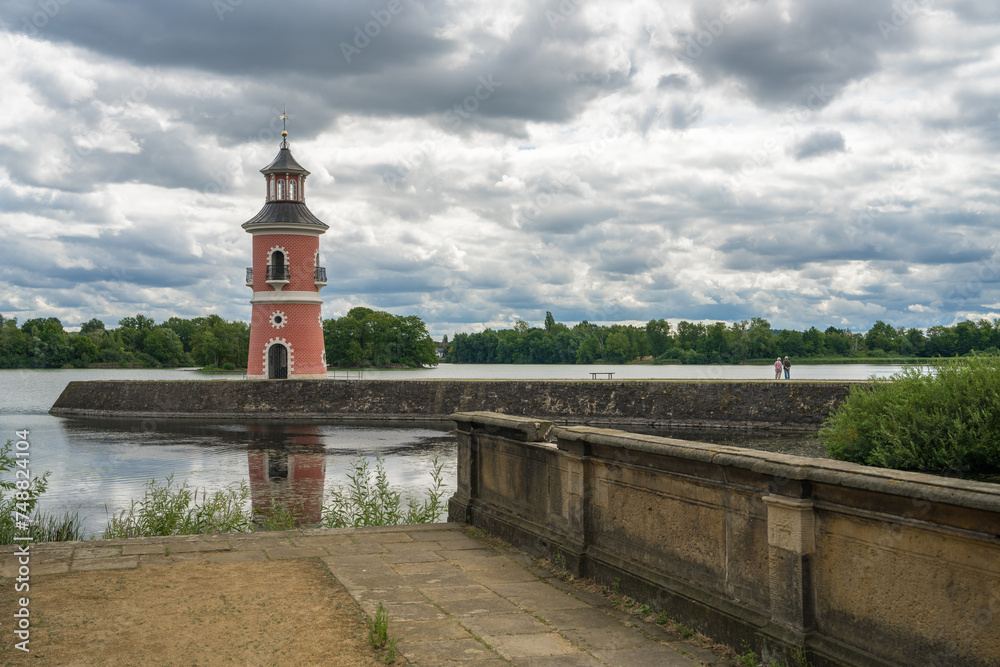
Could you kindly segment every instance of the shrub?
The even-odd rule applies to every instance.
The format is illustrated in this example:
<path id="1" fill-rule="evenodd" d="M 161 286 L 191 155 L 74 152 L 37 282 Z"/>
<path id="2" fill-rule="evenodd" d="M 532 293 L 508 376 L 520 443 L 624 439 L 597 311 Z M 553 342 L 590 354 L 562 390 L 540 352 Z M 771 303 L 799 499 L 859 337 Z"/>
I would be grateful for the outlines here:
<path id="1" fill-rule="evenodd" d="M 212 533 L 247 532 L 253 530 L 252 513 L 244 507 L 250 492 L 246 482 L 220 489 L 209 496 L 206 491 L 202 491 L 201 503 L 197 504 L 199 490 L 190 488 L 186 481 L 174 486 L 172 476 L 168 476 L 165 485 L 158 485 L 154 479 L 146 484 L 144 496 L 141 500 L 133 500 L 129 508 L 110 517 L 104 535 L 106 539 Z"/>
<path id="2" fill-rule="evenodd" d="M 1000 355 L 980 355 L 966 358 L 936 361 L 930 367 L 910 366 L 886 379 L 873 379 L 869 385 L 855 387 L 844 402 L 833 411 L 818 435 L 832 458 L 881 467 L 934 472 L 987 472 L 1000 470 Z"/>
<path id="3" fill-rule="evenodd" d="M 445 508 L 442 471 L 443 465 L 435 458 L 433 462 L 432 486 L 425 491 L 425 499 L 420 502 L 410 498 L 404 508 L 401 493 L 390 488 L 381 455 L 376 457 L 376 467 L 373 480 L 369 462 L 359 454 L 351 463 L 352 471 L 347 474 L 350 485 L 334 488 L 323 510 L 323 526 L 328 527 L 347 527 L 380 526 L 403 524 L 432 523 L 439 519 Z"/>
<path id="4" fill-rule="evenodd" d="M 67 512 L 61 516 L 51 515 L 37 511 L 37 503 L 47 487 L 49 474 L 48 470 L 41 476 L 33 475 L 24 488 L 17 488 L 17 480 L 0 479 L 0 544 L 13 544 L 15 537 L 29 536 L 36 542 L 76 540 L 83 539 L 84 531 L 77 512 Z M 9 473 L 24 468 L 18 465 L 19 460 L 23 463 L 26 459 L 18 459 L 12 451 L 13 445 L 12 440 L 8 440 L 0 449 L 0 473 Z"/>

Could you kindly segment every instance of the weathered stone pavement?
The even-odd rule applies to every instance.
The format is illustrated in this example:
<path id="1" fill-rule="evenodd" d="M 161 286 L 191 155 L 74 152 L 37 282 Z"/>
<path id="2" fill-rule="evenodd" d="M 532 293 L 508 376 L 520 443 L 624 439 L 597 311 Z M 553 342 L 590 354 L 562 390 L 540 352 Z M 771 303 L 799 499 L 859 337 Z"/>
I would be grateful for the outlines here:
<path id="1" fill-rule="evenodd" d="M 465 533 L 459 523 L 360 529 L 300 530 L 269 533 L 215 535 L 43 544 L 31 548 L 31 576 L 94 570 L 163 566 L 183 567 L 185 563 L 204 562 L 226 563 L 318 557 L 368 614 L 374 616 L 380 601 L 388 611 L 390 636 L 399 637 L 398 651 L 413 665 L 529 665 L 533 666 L 646 665 L 677 667 L 726 664 L 712 652 L 695 646 L 657 625 L 617 611 L 604 596 L 578 591 L 520 552 L 499 547 Z M 11 554 L 13 547 L 0 547 L 0 576 L 16 576 L 17 563 Z"/>

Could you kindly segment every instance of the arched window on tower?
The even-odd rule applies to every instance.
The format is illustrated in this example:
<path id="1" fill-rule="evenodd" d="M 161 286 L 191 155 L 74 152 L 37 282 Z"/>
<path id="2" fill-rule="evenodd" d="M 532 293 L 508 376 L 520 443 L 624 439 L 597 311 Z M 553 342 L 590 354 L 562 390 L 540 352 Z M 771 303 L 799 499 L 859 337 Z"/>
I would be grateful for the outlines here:
<path id="1" fill-rule="evenodd" d="M 279 179 L 277 183 L 277 200 L 285 200 L 285 182 L 283 179 Z"/>
<path id="2" fill-rule="evenodd" d="M 297 201 L 296 184 L 296 180 L 292 178 L 289 182 L 289 199 L 293 201 Z"/>
<path id="3" fill-rule="evenodd" d="M 267 267 L 267 273 L 266 280 L 273 281 L 289 280 L 289 273 L 284 253 L 279 250 L 275 250 L 271 254 L 269 263 Z"/>
<path id="4" fill-rule="evenodd" d="M 273 176 L 269 178 L 269 182 L 270 200 L 274 202 L 275 196 L 275 179 Z"/>

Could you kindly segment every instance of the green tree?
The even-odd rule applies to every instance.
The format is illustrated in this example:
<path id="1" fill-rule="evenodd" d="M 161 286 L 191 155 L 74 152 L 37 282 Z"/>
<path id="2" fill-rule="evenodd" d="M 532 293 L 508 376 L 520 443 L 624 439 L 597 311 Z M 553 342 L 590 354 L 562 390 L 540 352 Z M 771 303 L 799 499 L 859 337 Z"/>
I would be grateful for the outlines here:
<path id="1" fill-rule="evenodd" d="M 749 358 L 762 359 L 768 359 L 776 355 L 776 338 L 772 332 L 770 323 L 765 319 L 757 317 L 753 317 L 747 330 L 747 352 Z"/>
<path id="2" fill-rule="evenodd" d="M 153 358 L 163 366 L 178 366 L 182 364 L 185 356 L 183 345 L 179 336 L 171 329 L 162 326 L 158 326 L 153 328 L 145 338 L 143 344 L 143 352 Z"/>
<path id="3" fill-rule="evenodd" d="M 92 318 L 92 319 L 82 324 L 80 333 L 85 334 L 89 334 L 95 332 L 103 332 L 106 330 L 105 325 L 102 321 L 96 318 Z"/>

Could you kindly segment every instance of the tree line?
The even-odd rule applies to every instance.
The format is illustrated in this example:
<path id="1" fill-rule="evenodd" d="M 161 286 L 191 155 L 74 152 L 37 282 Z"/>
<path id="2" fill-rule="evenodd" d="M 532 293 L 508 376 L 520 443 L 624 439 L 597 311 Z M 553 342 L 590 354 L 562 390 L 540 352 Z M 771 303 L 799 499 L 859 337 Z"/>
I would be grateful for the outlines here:
<path id="1" fill-rule="evenodd" d="M 623 363 L 643 359 L 661 363 L 724 364 L 774 360 L 778 356 L 818 360 L 950 357 L 1000 349 L 1000 319 L 961 322 L 951 327 L 936 326 L 926 329 L 895 327 L 879 320 L 865 334 L 831 326 L 824 330 L 813 327 L 805 331 L 773 329 L 766 319 L 754 318 L 727 325 L 723 322 L 708 324 L 681 321 L 675 327 L 663 319 L 651 320 L 644 326 L 616 324 L 604 326 L 584 321 L 572 327 L 559 323 L 547 312 L 544 327 L 532 327 L 520 320 L 511 329 L 487 330 L 477 333 L 456 333 L 448 346 L 445 361 L 453 363 L 562 363 L 566 364 Z"/>
<path id="2" fill-rule="evenodd" d="M 600 325 L 585 321 L 571 327 L 557 322 L 549 311 L 543 327 L 532 327 L 520 320 L 513 328 L 456 334 L 449 344 L 445 336 L 446 361 L 454 363 L 625 363 L 641 359 L 664 363 L 736 363 L 773 360 L 777 356 L 819 360 L 951 357 L 1000 350 L 1000 320 L 962 321 L 953 326 L 936 326 L 926 329 L 895 327 L 879 320 L 864 334 L 830 326 L 822 331 L 814 327 L 804 331 L 773 329 L 767 319 L 757 318 L 742 322 L 705 324 L 682 321 L 675 326 L 663 319 L 651 320 L 644 326 L 618 324 Z M 83 324 L 79 332 L 66 332 L 58 318 L 33 318 L 19 325 L 17 319 L 0 317 L 0 368 L 123 367 L 160 367 L 199 366 L 224 369 L 246 368 L 250 329 L 243 321 L 227 321 L 216 315 L 186 319 L 174 317 L 158 324 L 151 318 L 140 314 L 122 319 L 114 329 L 95 318 Z M 342 317 L 322 321 L 328 364 L 336 366 L 425 366 L 437 364 L 436 347 L 420 318 L 357 307 Z"/>
<path id="3" fill-rule="evenodd" d="M 195 366 L 229 370 L 247 367 L 250 325 L 242 321 L 227 321 L 216 315 L 186 319 L 174 317 L 158 324 L 152 318 L 139 314 L 119 320 L 117 328 L 109 328 L 101 320 L 94 318 L 82 325 L 79 332 L 67 332 L 58 318 L 32 318 L 19 325 L 17 319 L 0 317 L 0 368 L 124 367 L 145 368 Z M 414 316 L 402 317 L 365 308 L 354 308 L 345 317 L 323 320 L 323 326 L 328 362 L 335 365 L 354 366 L 404 365 L 411 366 L 437 364 L 435 347 L 422 320 Z"/>

